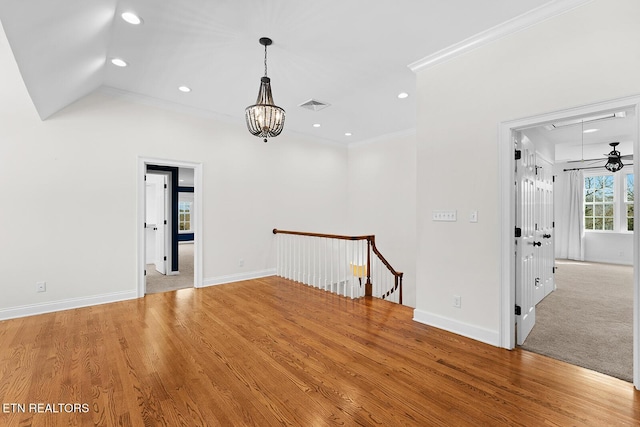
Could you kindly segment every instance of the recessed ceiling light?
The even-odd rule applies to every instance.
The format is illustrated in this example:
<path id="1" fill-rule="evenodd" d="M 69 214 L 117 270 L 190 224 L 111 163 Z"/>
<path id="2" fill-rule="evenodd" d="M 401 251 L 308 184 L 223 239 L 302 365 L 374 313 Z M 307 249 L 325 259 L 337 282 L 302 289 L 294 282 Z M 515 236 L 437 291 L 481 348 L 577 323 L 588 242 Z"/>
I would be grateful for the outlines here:
<path id="1" fill-rule="evenodd" d="M 347 132 L 343 135 L 348 136 L 352 136 L 352 133 L 351 132 Z"/>
<path id="2" fill-rule="evenodd" d="M 315 123 L 314 125 L 313 123 L 313 127 L 318 128 L 321 126 L 319 123 Z"/>
<path id="3" fill-rule="evenodd" d="M 181 86 L 177 88 L 182 92 L 187 93 L 191 91 L 191 89 L 189 87 L 185 86 Z"/>
<path id="4" fill-rule="evenodd" d="M 125 67 L 129 64 L 123 60 L 119 58 L 113 58 L 111 61 L 113 65 L 115 65 L 119 67 Z"/>
<path id="5" fill-rule="evenodd" d="M 402 92 L 398 94 L 398 98 L 403 99 L 407 98 L 409 95 L 409 94 L 405 92 Z"/>
<path id="6" fill-rule="evenodd" d="M 142 23 L 142 19 L 138 16 L 135 14 L 131 12 L 125 12 L 121 14 L 122 19 L 127 22 L 134 25 L 138 25 Z"/>
<path id="7" fill-rule="evenodd" d="M 584 133 L 593 133 L 599 131 L 599 129 L 593 128 L 591 129 L 587 129 L 582 132 Z"/>

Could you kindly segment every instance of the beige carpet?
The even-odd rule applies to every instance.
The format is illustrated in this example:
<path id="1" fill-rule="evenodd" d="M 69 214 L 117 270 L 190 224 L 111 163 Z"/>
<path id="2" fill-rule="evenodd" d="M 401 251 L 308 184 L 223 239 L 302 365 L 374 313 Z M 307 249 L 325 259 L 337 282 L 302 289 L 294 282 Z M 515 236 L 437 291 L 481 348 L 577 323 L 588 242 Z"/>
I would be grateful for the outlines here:
<path id="1" fill-rule="evenodd" d="M 146 279 L 146 292 L 147 294 L 164 292 L 187 288 L 194 286 L 194 244 L 178 244 L 179 258 L 179 270 L 180 274 L 176 275 L 163 275 L 157 272 L 153 264 L 149 264 L 145 267 L 147 272 Z"/>
<path id="2" fill-rule="evenodd" d="M 613 376 L 631 382 L 633 373 L 633 267 L 605 264 L 557 260 L 556 281 L 557 290 L 553 292 L 536 306 L 536 325 L 521 348 Z"/>

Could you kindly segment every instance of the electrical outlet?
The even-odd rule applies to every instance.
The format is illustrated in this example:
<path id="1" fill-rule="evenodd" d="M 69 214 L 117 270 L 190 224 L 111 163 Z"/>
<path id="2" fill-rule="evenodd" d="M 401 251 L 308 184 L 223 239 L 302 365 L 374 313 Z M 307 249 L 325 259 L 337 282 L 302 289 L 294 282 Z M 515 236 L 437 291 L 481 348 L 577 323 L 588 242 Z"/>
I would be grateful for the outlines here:
<path id="1" fill-rule="evenodd" d="M 37 282 L 36 285 L 36 292 L 46 292 L 46 282 Z"/>
<path id="2" fill-rule="evenodd" d="M 238 263 L 238 267 L 243 267 L 244 265 L 244 261 L 241 257 L 241 259 L 239 259 Z"/>
<path id="3" fill-rule="evenodd" d="M 461 296 L 457 295 L 454 295 L 453 298 L 453 306 L 457 308 L 461 308 Z"/>

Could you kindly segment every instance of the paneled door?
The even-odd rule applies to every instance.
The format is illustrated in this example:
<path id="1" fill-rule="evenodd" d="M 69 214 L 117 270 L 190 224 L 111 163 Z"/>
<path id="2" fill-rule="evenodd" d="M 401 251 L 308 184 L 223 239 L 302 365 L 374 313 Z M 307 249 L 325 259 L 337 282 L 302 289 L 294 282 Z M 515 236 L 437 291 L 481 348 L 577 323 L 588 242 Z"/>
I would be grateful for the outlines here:
<path id="1" fill-rule="evenodd" d="M 537 304 L 545 297 L 555 289 L 554 274 L 555 261 L 554 244 L 554 181 L 552 167 L 552 163 L 537 154 L 536 169 L 536 216 L 535 220 L 536 234 L 536 241 L 541 242 L 541 246 L 536 249 L 537 263 L 538 269 L 535 293 L 535 303 Z"/>
<path id="2" fill-rule="evenodd" d="M 535 324 L 536 287 L 539 286 L 538 269 L 536 257 L 542 243 L 537 239 L 536 222 L 536 211 L 537 207 L 536 198 L 536 153 L 534 144 L 524 135 L 520 132 L 514 131 L 514 139 L 516 150 L 520 153 L 516 157 L 516 206 L 516 291 L 515 295 L 516 309 L 516 341 L 518 345 L 522 345 Z"/>

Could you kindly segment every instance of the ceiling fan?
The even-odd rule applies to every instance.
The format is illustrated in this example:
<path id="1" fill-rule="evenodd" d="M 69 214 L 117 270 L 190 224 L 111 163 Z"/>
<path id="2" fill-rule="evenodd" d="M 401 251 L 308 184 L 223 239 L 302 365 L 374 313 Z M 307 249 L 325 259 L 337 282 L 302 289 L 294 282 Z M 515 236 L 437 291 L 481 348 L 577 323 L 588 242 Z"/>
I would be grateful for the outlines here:
<path id="1" fill-rule="evenodd" d="M 619 142 L 612 142 L 608 144 L 613 148 L 608 154 L 604 154 L 606 157 L 606 163 L 600 166 L 595 166 L 593 168 L 604 167 L 611 172 L 616 172 L 624 167 L 623 159 L 631 161 L 633 160 L 633 155 L 623 155 L 616 148 L 619 144 Z M 601 158 L 596 159 L 571 160 L 566 163 L 584 163 L 589 162 L 588 164 L 589 166 L 594 165 L 603 161 L 604 160 Z"/>
<path id="2" fill-rule="evenodd" d="M 609 144 L 612 148 L 612 151 L 607 155 L 608 157 L 607 163 L 605 164 L 605 168 L 611 172 L 616 172 L 621 169 L 622 169 L 624 165 L 621 160 L 621 154 L 616 148 L 617 145 L 619 145 L 619 142 L 613 142 Z"/>

